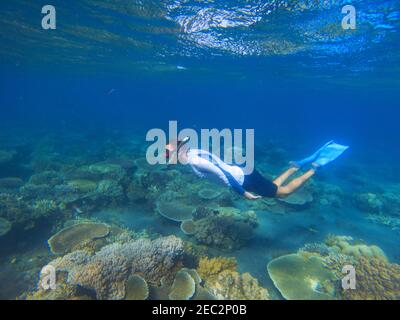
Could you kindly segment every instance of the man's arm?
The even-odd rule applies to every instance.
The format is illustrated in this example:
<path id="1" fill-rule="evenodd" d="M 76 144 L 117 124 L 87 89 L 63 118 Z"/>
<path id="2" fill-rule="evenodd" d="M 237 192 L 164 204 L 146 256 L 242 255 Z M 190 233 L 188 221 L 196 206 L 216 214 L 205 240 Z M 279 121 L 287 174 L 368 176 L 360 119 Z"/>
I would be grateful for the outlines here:
<path id="1" fill-rule="evenodd" d="M 262 197 L 258 195 L 254 195 L 251 193 L 247 191 L 245 191 L 243 195 L 244 196 L 248 199 L 251 200 L 256 200 L 262 198 Z"/>

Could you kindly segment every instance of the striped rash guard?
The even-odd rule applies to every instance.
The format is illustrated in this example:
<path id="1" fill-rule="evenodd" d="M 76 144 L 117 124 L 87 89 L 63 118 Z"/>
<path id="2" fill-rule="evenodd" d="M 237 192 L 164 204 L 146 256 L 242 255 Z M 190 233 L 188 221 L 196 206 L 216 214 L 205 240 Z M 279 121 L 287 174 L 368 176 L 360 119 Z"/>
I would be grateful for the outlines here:
<path id="1" fill-rule="evenodd" d="M 246 192 L 245 191 L 242 186 L 244 182 L 244 178 L 245 176 L 243 171 L 240 167 L 226 164 L 221 159 L 207 151 L 196 149 L 190 149 L 187 153 L 187 157 L 188 163 L 196 174 L 200 177 L 208 179 L 217 182 L 222 182 L 227 185 L 231 187 L 238 193 L 242 195 Z"/>

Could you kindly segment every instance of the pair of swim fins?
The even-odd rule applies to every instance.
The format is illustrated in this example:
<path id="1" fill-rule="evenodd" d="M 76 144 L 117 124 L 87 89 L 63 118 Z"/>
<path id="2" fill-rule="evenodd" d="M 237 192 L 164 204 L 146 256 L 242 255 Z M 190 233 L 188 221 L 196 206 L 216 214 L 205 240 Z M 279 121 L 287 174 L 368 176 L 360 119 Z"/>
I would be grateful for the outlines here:
<path id="1" fill-rule="evenodd" d="M 349 148 L 349 146 L 340 145 L 331 140 L 320 148 L 315 153 L 308 157 L 302 160 L 296 161 L 292 161 L 291 164 L 292 165 L 299 168 L 303 167 L 305 165 L 312 163 L 317 167 L 322 167 L 338 158 L 341 154 Z"/>

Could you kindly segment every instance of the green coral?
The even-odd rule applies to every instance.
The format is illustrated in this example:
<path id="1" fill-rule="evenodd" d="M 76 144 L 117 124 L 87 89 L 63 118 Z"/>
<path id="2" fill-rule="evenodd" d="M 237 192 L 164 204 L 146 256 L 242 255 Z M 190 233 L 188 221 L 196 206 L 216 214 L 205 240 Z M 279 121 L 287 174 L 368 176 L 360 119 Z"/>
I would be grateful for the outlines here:
<path id="1" fill-rule="evenodd" d="M 196 287 L 196 283 L 192 276 L 187 272 L 183 270 L 180 270 L 176 275 L 169 295 L 169 299 L 172 300 L 189 300 L 194 295 Z"/>
<path id="2" fill-rule="evenodd" d="M 79 223 L 65 228 L 60 231 L 51 237 L 48 241 L 51 251 L 55 254 L 63 254 L 71 251 L 76 248 L 79 244 L 85 243 L 91 240 L 105 237 L 109 234 L 110 228 L 106 225 L 102 223 L 85 222 L 83 223 Z"/>
<path id="3" fill-rule="evenodd" d="M 133 275 L 126 281 L 125 288 L 125 300 L 145 300 L 148 298 L 149 294 L 149 289 L 147 283 L 144 278 L 138 275 Z"/>
<path id="4" fill-rule="evenodd" d="M 268 273 L 275 286 L 280 292 L 285 299 L 292 300 L 330 300 L 335 298 L 335 288 L 337 280 L 334 273 L 327 268 L 322 258 L 315 256 L 308 257 L 300 254 L 289 254 L 275 259 L 270 262 L 267 267 Z"/>

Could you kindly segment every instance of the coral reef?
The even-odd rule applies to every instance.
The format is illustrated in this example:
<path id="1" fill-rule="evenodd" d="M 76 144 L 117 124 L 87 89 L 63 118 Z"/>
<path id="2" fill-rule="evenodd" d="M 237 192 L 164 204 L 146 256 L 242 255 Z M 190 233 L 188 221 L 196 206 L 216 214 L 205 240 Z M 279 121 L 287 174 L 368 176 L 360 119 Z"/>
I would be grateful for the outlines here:
<path id="1" fill-rule="evenodd" d="M 56 282 L 57 284 L 55 290 L 45 290 L 39 285 L 37 291 L 28 294 L 26 298 L 28 300 L 93 300 L 93 297 L 83 290 L 78 286 L 68 284 L 66 280 L 66 275 L 58 272 Z"/>
<path id="2" fill-rule="evenodd" d="M 354 199 L 355 205 L 361 210 L 366 212 L 375 213 L 381 213 L 384 205 L 381 199 L 376 194 L 372 193 L 363 193 L 356 195 Z"/>
<path id="3" fill-rule="evenodd" d="M 194 215 L 194 223 L 195 227 L 194 236 L 197 242 L 201 244 L 212 245 L 227 250 L 233 250 L 241 247 L 252 237 L 254 229 L 258 226 L 257 217 L 254 211 L 244 211 L 244 212 L 232 207 L 218 207 L 211 210 L 203 210 L 200 214 L 197 211 Z"/>
<path id="4" fill-rule="evenodd" d="M 151 290 L 150 298 L 157 300 L 189 300 L 187 299 L 196 300 L 216 300 L 216 297 L 208 290 L 202 285 L 202 280 L 195 269 L 182 268 L 178 272 L 172 286 L 169 285 L 164 282 L 159 286 L 151 286 Z"/>
<path id="5" fill-rule="evenodd" d="M 342 254 L 350 256 L 354 256 L 356 258 L 364 257 L 369 258 L 375 258 L 379 259 L 383 261 L 387 261 L 387 258 L 383 250 L 378 247 L 374 245 L 369 246 L 365 244 L 355 244 L 350 242 L 353 241 L 352 237 L 344 236 L 339 236 L 329 235 L 325 241 L 326 244 L 330 247 L 337 248 Z"/>
<path id="6" fill-rule="evenodd" d="M 352 300 L 398 300 L 400 296 L 400 265 L 389 262 L 383 251 L 377 246 L 368 246 L 364 244 L 356 244 L 351 237 L 329 235 L 324 243 L 306 245 L 299 251 L 304 256 L 311 257 L 317 257 L 323 260 L 325 265 L 335 274 L 338 279 L 343 278 L 342 268 L 346 265 L 352 265 L 356 271 L 356 289 L 343 289 L 342 286 L 337 286 L 337 297 L 341 299 Z"/>
<path id="7" fill-rule="evenodd" d="M 318 190 L 318 194 L 314 195 L 315 196 L 319 197 L 319 204 L 325 206 L 329 206 L 338 208 L 342 207 L 343 203 L 343 199 L 347 196 L 344 192 L 339 186 L 323 182 L 320 182 L 315 184 L 317 185 L 312 189 Z"/>
<path id="8" fill-rule="evenodd" d="M 200 199 L 207 200 L 212 200 L 218 198 L 222 193 L 221 191 L 207 188 L 208 189 L 201 189 L 198 191 L 198 195 Z"/>
<path id="9" fill-rule="evenodd" d="M 168 201 L 162 200 L 163 201 L 158 201 L 156 204 L 156 209 L 159 214 L 166 218 L 174 221 L 181 222 L 186 220 L 190 220 L 192 217 L 192 213 L 194 209 L 194 207 L 181 203 L 172 201 Z"/>
<path id="10" fill-rule="evenodd" d="M 302 209 L 304 208 L 313 201 L 313 197 L 311 193 L 304 189 L 301 189 L 290 195 L 286 197 L 282 198 L 279 199 L 279 201 L 283 202 L 297 209 Z"/>
<path id="11" fill-rule="evenodd" d="M 149 289 L 147 283 L 144 278 L 138 275 L 133 275 L 126 281 L 125 288 L 125 300 L 145 300 L 148 298 L 149 294 Z"/>
<path id="12" fill-rule="evenodd" d="M 5 193 L 0 193 L 0 217 L 4 218 L 13 224 L 19 224 L 27 226 L 33 223 L 35 219 L 40 218 L 36 212 L 32 211 L 35 209 L 30 206 L 28 201 L 15 194 Z"/>
<path id="13" fill-rule="evenodd" d="M 360 257 L 354 265 L 356 272 L 356 289 L 352 290 L 341 290 L 342 298 L 348 300 L 400 300 L 400 265 L 396 264 L 391 264 L 375 257 L 371 258 Z"/>
<path id="14" fill-rule="evenodd" d="M 196 287 L 196 283 L 192 276 L 187 272 L 183 270 L 181 270 L 177 272 L 177 273 L 171 288 L 171 291 L 169 295 L 169 299 L 172 300 L 189 300 L 194 295 Z"/>
<path id="15" fill-rule="evenodd" d="M 195 232 L 195 224 L 193 220 L 184 220 L 183 222 L 182 220 L 180 227 L 183 233 L 187 235 L 193 235 Z"/>
<path id="16" fill-rule="evenodd" d="M 225 300 L 244 300 L 248 299 L 253 300 L 265 300 L 270 298 L 267 290 L 259 285 L 257 280 L 247 273 L 241 274 L 236 271 L 237 265 L 236 259 L 232 258 L 217 257 L 209 259 L 208 257 L 201 257 L 197 270 L 199 275 L 205 282 L 204 287 L 210 294 L 218 299 Z"/>
<path id="17" fill-rule="evenodd" d="M 11 229 L 12 225 L 9 221 L 5 219 L 0 217 L 0 237 L 8 233 Z"/>
<path id="18" fill-rule="evenodd" d="M 31 176 L 28 183 L 30 184 L 37 185 L 45 185 L 54 186 L 58 185 L 63 184 L 64 180 L 62 176 L 59 172 L 52 170 L 46 170 L 48 171 L 43 171 L 35 174 Z"/>
<path id="19" fill-rule="evenodd" d="M 214 278 L 207 281 L 205 286 L 210 292 L 213 295 L 218 299 L 225 300 L 269 300 L 269 295 L 267 290 L 258 284 L 258 280 L 253 277 L 248 273 L 241 274 L 235 271 L 225 270 L 220 273 Z"/>
<path id="20" fill-rule="evenodd" d="M 76 246 L 94 239 L 104 237 L 108 235 L 110 230 L 108 226 L 102 223 L 91 223 L 88 222 L 84 223 L 79 223 L 63 229 L 51 237 L 48 241 L 49 246 L 51 251 L 55 254 L 64 254 L 73 250 Z"/>
<path id="21" fill-rule="evenodd" d="M 161 280 L 169 279 L 174 275 L 174 271 L 179 265 L 183 255 L 183 244 L 181 240 L 174 236 L 169 236 L 153 240 L 142 238 L 125 242 L 115 242 L 103 247 L 97 252 L 92 254 L 84 250 L 78 250 L 56 259 L 49 263 L 58 271 L 68 273 L 67 283 L 71 285 L 78 285 L 88 289 L 94 290 L 97 299 L 122 299 L 126 296 L 125 285 L 128 278 L 133 275 L 139 275 L 145 279 L 148 283 L 155 284 L 159 284 Z"/>
<path id="22" fill-rule="evenodd" d="M 285 299 L 292 300 L 330 300 L 335 298 L 335 283 L 337 280 L 334 273 L 325 266 L 323 259 L 316 256 L 307 257 L 299 254 L 291 254 L 282 256 L 270 261 L 267 267 L 268 273 L 275 286 L 280 292 Z"/>
<path id="23" fill-rule="evenodd" d="M 40 218 L 41 217 L 46 217 L 54 213 L 58 210 L 59 207 L 57 205 L 55 201 L 48 199 L 41 199 L 35 201 L 31 204 L 29 206 L 31 209 L 33 213 L 34 217 Z"/>
<path id="24" fill-rule="evenodd" d="M 201 257 L 198 266 L 197 271 L 201 278 L 206 279 L 216 276 L 223 271 L 235 271 L 237 268 L 237 262 L 235 258 L 218 257 L 212 258 L 205 257 Z"/>
<path id="25" fill-rule="evenodd" d="M 93 192 L 97 187 L 97 183 L 93 181 L 86 179 L 78 179 L 76 180 L 71 180 L 67 182 L 68 187 L 69 186 L 78 192 L 82 193 L 86 193 Z"/>

